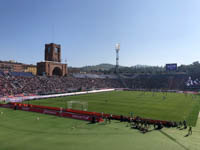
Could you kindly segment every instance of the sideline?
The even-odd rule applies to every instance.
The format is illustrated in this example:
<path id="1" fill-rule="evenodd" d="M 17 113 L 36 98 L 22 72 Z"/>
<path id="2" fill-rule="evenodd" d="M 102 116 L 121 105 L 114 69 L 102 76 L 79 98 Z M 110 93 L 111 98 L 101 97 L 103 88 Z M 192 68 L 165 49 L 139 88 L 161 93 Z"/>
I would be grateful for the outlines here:
<path id="1" fill-rule="evenodd" d="M 174 138 L 168 134 L 161 130 L 159 130 L 160 132 L 161 133 L 169 139 L 177 144 L 186 150 L 190 150 L 190 149 L 186 147 L 182 144 L 179 142 Z"/>

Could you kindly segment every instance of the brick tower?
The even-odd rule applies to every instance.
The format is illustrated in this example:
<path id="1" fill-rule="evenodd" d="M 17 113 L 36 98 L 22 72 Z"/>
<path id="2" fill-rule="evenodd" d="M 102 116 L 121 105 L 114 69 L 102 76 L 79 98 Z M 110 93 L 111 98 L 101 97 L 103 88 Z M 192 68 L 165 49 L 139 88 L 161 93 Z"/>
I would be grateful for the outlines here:
<path id="1" fill-rule="evenodd" d="M 45 61 L 48 61 L 61 62 L 61 46 L 59 45 L 53 44 L 55 43 L 51 43 L 49 44 L 45 44 Z"/>
<path id="2" fill-rule="evenodd" d="M 57 44 L 51 43 L 49 44 L 45 44 L 45 60 L 46 61 L 37 63 L 37 74 L 40 75 L 45 75 L 50 76 L 54 75 L 59 76 L 63 76 L 67 75 L 67 64 L 62 64 L 61 61 L 61 46 Z"/>

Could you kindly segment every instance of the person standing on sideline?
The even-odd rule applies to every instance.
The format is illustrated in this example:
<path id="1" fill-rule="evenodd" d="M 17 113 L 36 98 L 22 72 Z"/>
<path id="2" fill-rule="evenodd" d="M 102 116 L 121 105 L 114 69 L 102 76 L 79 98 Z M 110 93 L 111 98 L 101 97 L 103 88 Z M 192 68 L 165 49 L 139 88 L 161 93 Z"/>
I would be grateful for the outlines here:
<path id="1" fill-rule="evenodd" d="M 108 122 L 108 117 L 107 116 L 105 117 L 106 123 L 107 125 Z"/>
<path id="2" fill-rule="evenodd" d="M 109 125 L 111 122 L 111 116 L 108 117 Z"/>
<path id="3" fill-rule="evenodd" d="M 188 135 L 192 135 L 192 127 L 190 126 L 188 131 Z"/>
<path id="4" fill-rule="evenodd" d="M 60 116 L 62 116 L 63 109 L 64 108 L 60 107 Z"/>

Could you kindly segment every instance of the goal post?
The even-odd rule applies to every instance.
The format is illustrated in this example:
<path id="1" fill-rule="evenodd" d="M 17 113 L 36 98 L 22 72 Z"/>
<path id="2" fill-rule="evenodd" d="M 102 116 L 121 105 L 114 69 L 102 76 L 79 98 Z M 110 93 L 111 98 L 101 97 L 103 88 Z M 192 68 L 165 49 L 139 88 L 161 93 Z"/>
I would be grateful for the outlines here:
<path id="1" fill-rule="evenodd" d="M 87 111 L 88 109 L 88 102 L 78 101 L 68 101 L 67 104 L 67 108 L 70 109 L 78 110 Z"/>

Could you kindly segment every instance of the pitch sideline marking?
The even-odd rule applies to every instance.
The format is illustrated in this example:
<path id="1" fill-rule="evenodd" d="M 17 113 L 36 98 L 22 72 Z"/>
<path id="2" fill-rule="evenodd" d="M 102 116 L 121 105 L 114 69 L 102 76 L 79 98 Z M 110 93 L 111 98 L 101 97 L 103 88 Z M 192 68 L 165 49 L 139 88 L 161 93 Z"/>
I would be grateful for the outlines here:
<path id="1" fill-rule="evenodd" d="M 159 130 L 160 132 L 161 133 L 167 137 L 169 139 L 177 144 L 181 147 L 185 149 L 186 150 L 191 150 L 179 142 L 174 138 L 165 132 L 161 130 Z"/>

